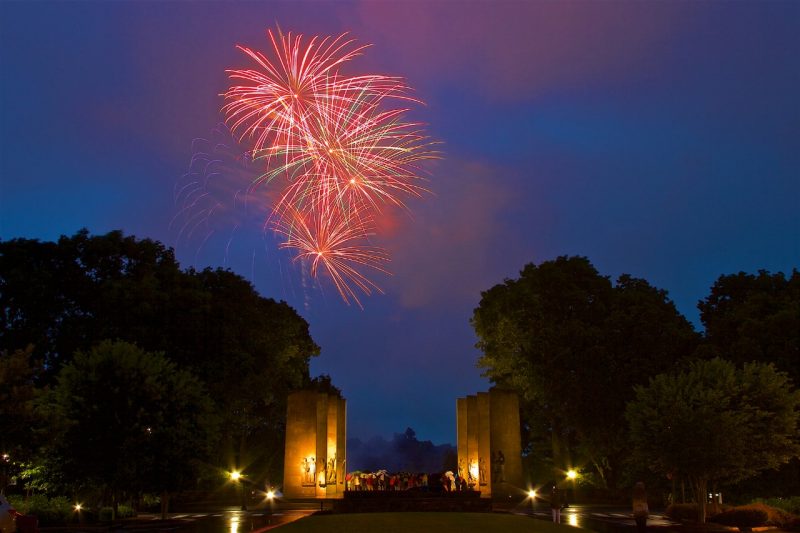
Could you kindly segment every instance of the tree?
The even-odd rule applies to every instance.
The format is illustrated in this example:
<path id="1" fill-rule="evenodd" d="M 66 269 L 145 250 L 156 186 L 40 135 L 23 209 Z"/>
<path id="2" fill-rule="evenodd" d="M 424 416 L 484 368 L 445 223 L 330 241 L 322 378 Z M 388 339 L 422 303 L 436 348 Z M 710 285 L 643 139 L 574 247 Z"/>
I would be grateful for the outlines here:
<path id="1" fill-rule="evenodd" d="M 16 350 L 12 353 L 0 352 L 0 452 L 7 454 L 16 462 L 28 461 L 35 446 L 31 434 L 31 429 L 39 426 L 39 420 L 34 410 L 34 401 L 38 392 L 34 382 L 42 370 L 41 365 L 32 360 L 32 345 L 23 350 Z"/>
<path id="2" fill-rule="evenodd" d="M 132 343 L 148 351 L 161 352 L 184 369 L 189 370 L 204 383 L 223 422 L 224 439 L 214 461 L 233 467 L 247 465 L 250 479 L 276 477 L 282 470 L 286 399 L 289 390 L 310 384 L 309 362 L 320 350 L 311 337 L 307 323 L 290 305 L 260 296 L 249 282 L 230 271 L 215 269 L 181 271 L 172 251 L 156 241 L 126 236 L 118 231 L 94 237 L 84 230 L 71 237 L 61 237 L 56 244 L 18 238 L 0 243 L 0 349 L 12 351 L 30 343 L 34 345 L 33 357 L 46 363 L 38 385 L 52 383 L 60 368 L 69 363 L 75 350 L 87 351 L 103 339 L 118 339 Z"/>
<path id="3" fill-rule="evenodd" d="M 701 320 L 705 328 L 705 350 L 712 355 L 720 355 L 739 364 L 755 360 L 774 363 L 777 368 L 788 373 L 796 385 L 800 383 L 800 273 L 795 268 L 788 280 L 783 273 L 772 274 L 762 269 L 757 275 L 742 273 L 721 276 L 714 284 L 708 297 L 698 303 Z"/>
<path id="4" fill-rule="evenodd" d="M 230 468 L 243 469 L 246 465 L 249 478 L 273 481 L 282 477 L 286 406 L 289 391 L 311 384 L 308 367 L 310 357 L 319 353 L 319 348 L 311 339 L 306 322 L 288 304 L 261 297 L 246 280 L 231 272 L 207 269 L 201 272 L 190 272 L 193 281 L 200 285 L 204 300 L 192 306 L 188 312 L 194 322 L 191 338 L 185 338 L 179 361 L 195 372 L 206 383 L 222 417 L 224 440 L 220 460 L 227 461 Z"/>
<path id="5" fill-rule="evenodd" d="M 159 329 L 161 312 L 168 310 L 167 301 L 181 273 L 172 252 L 159 243 L 146 239 L 142 240 L 114 231 L 102 236 L 90 236 L 87 230 L 82 230 L 72 237 L 61 237 L 57 243 L 41 242 L 37 240 L 17 239 L 0 243 L 0 349 L 13 350 L 34 344 L 34 357 L 44 361 L 47 374 L 51 380 L 76 350 L 85 350 L 104 338 L 124 338 L 150 346 L 163 334 Z"/>
<path id="6" fill-rule="evenodd" d="M 61 478 L 77 488 L 88 486 L 103 487 L 112 504 L 116 506 L 123 491 L 154 491 L 162 494 L 162 504 L 166 505 L 169 494 L 191 485 L 196 478 L 200 463 L 207 460 L 216 438 L 216 415 L 202 385 L 197 379 L 158 353 L 146 352 L 129 343 L 105 341 L 87 352 L 80 352 L 60 371 L 55 387 L 45 396 L 41 407 L 51 424 L 51 439 L 46 451 L 50 466 L 58 470 Z"/>
<path id="7" fill-rule="evenodd" d="M 626 405 L 634 396 L 634 386 L 647 383 L 652 376 L 673 369 L 675 365 L 689 358 L 699 342 L 699 337 L 689 322 L 677 310 L 664 290 L 653 287 L 646 281 L 623 274 L 618 279 L 613 289 L 610 307 L 602 325 L 602 352 L 579 368 L 581 402 L 576 412 L 577 426 L 580 432 L 580 445 L 607 486 L 613 489 L 617 487 L 622 466 L 629 457 L 629 445 L 624 414 Z"/>
<path id="8" fill-rule="evenodd" d="M 395 472 L 403 471 L 419 473 L 423 472 L 432 473 L 455 469 L 457 457 L 456 449 L 450 444 L 435 445 L 429 440 L 420 441 L 412 428 L 408 428 L 403 432 L 394 434 L 390 441 L 376 435 L 365 443 L 356 438 L 350 438 L 347 443 L 348 463 L 352 469 L 375 471 L 382 469 Z"/>
<path id="9" fill-rule="evenodd" d="M 705 521 L 705 501 L 709 482 L 736 482 L 786 462 L 800 452 L 798 433 L 800 422 L 800 391 L 793 388 L 787 374 L 776 370 L 772 364 L 748 363 L 740 368 L 724 359 L 694 361 L 685 372 L 658 375 L 646 386 L 637 387 L 635 399 L 627 406 L 626 417 L 630 425 L 631 437 L 640 457 L 657 473 L 686 476 L 695 489 L 701 523 Z"/>
<path id="10" fill-rule="evenodd" d="M 31 359 L 32 346 L 28 346 L 25 350 L 17 350 L 11 353 L 0 351 L 0 451 L 3 455 L 0 461 L 0 493 L 3 493 L 14 471 L 21 473 L 32 459 L 37 446 L 34 430 L 42 424 L 34 409 L 34 404 L 37 394 L 35 380 L 42 371 L 41 365 Z"/>
<path id="11" fill-rule="evenodd" d="M 549 428 L 552 439 L 553 458 L 556 464 L 564 464 L 563 438 L 569 430 L 575 409 L 574 393 L 579 385 L 576 370 L 597 356 L 602 319 L 610 303 L 612 287 L 608 279 L 600 276 L 587 259 L 560 257 L 555 261 L 525 266 L 517 280 L 508 280 L 483 293 L 479 306 L 474 312 L 472 323 L 479 340 L 477 347 L 484 352 L 478 364 L 494 383 L 516 390 L 525 404 L 534 404 Z"/>
<path id="12" fill-rule="evenodd" d="M 614 286 L 585 257 L 560 257 L 553 261 L 526 265 L 518 279 L 508 280 L 484 292 L 472 320 L 483 354 L 478 364 L 495 384 L 517 391 L 521 397 L 525 435 L 550 435 L 553 463 L 556 469 L 571 466 L 571 452 L 580 449 L 608 487 L 614 490 L 619 471 L 626 456 L 624 406 L 633 396 L 633 386 L 645 383 L 650 376 L 671 368 L 674 363 L 693 351 L 698 339 L 690 324 L 677 311 L 664 291 L 654 288 L 645 281 L 622 275 Z M 534 442 L 525 447 L 530 451 Z"/>
<path id="13" fill-rule="evenodd" d="M 774 363 L 778 369 L 787 372 L 796 386 L 800 385 L 800 273 L 795 268 L 788 277 L 782 273 L 772 273 L 762 270 L 755 274 L 741 273 L 720 276 L 711 288 L 709 296 L 698 303 L 701 321 L 705 327 L 704 341 L 698 353 L 705 358 L 722 356 L 739 364 L 755 360 Z M 756 477 L 739 483 L 735 488 L 739 494 L 748 493 L 757 495 L 788 496 L 794 494 L 800 482 L 800 457 L 782 466 L 776 471 L 766 471 Z"/>

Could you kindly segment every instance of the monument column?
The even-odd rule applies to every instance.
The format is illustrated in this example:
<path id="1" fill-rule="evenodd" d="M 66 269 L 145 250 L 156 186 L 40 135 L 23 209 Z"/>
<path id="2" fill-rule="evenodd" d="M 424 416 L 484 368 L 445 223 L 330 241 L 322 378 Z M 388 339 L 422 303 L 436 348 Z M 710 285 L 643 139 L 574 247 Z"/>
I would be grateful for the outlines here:
<path id="1" fill-rule="evenodd" d="M 487 393 L 477 393 L 477 400 L 478 422 L 478 469 L 479 489 L 481 493 L 481 497 L 492 497 L 492 492 L 491 448 L 490 427 L 491 414 L 490 407 L 490 395 Z"/>
<path id="2" fill-rule="evenodd" d="M 503 497 L 519 495 L 522 489 L 522 469 L 519 403 L 515 393 L 495 388 L 488 391 L 457 399 L 457 448 L 459 468 L 467 478 L 472 489 L 480 491 L 482 497 Z"/>
<path id="3" fill-rule="evenodd" d="M 457 398 L 457 475 L 467 477 L 468 438 L 467 418 L 467 398 Z"/>
<path id="4" fill-rule="evenodd" d="M 337 496 L 342 497 L 346 489 L 345 482 L 347 471 L 347 463 L 346 444 L 347 438 L 346 431 L 346 401 L 342 398 L 337 398 L 338 402 L 338 406 L 336 424 L 337 424 L 336 445 L 336 464 Z"/>
<path id="5" fill-rule="evenodd" d="M 493 388 L 489 392 L 490 400 L 491 418 L 490 429 L 494 476 L 492 493 L 503 497 L 513 495 L 523 488 L 520 431 L 519 403 L 516 393 Z"/>
<path id="6" fill-rule="evenodd" d="M 468 432 L 467 447 L 467 479 L 468 487 L 474 490 L 480 490 L 478 485 L 479 467 L 478 461 L 479 457 L 479 453 L 478 444 L 480 427 L 479 423 L 477 395 L 471 395 L 466 398 L 467 404 L 467 428 Z"/>
<path id="7" fill-rule="evenodd" d="M 286 428 L 286 440 L 284 470 L 284 495 L 288 498 L 306 498 L 315 496 L 315 487 L 317 448 L 316 438 L 317 422 L 317 393 L 313 391 L 298 391 L 290 394 L 288 398 Z"/>
<path id="8" fill-rule="evenodd" d="M 344 463 L 346 456 L 346 400 L 336 395 L 305 390 L 293 392 L 288 396 L 287 405 L 286 433 L 283 494 L 287 498 L 313 498 L 342 497 L 344 490 Z"/>

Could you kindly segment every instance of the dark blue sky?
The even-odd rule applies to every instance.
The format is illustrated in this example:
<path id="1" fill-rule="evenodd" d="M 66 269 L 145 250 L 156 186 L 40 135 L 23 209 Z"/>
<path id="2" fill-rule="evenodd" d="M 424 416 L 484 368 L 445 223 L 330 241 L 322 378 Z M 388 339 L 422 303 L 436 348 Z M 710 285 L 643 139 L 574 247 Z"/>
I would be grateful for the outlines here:
<path id="1" fill-rule="evenodd" d="M 290 302 L 308 321 L 323 354 L 312 363 L 312 373 L 329 373 L 348 399 L 349 435 L 363 438 L 415 428 L 420 439 L 455 442 L 455 398 L 489 387 L 474 365 L 478 355 L 468 321 L 484 290 L 519 272 L 523 265 L 567 254 L 587 255 L 602 273 L 614 277 L 626 272 L 666 289 L 686 317 L 697 322 L 696 303 L 720 274 L 761 269 L 784 272 L 800 265 L 800 4 L 793 2 L 293 2 L 289 3 L 141 2 L 4 2 L 0 3 L 0 236 L 54 239 L 87 226 L 94 234 L 116 229 L 173 245 L 183 266 L 228 266 L 252 280 L 262 294 Z M 427 105 L 413 112 L 443 144 L 444 159 L 431 166 L 430 196 L 410 203 L 411 215 L 392 214 L 380 243 L 392 254 L 392 276 L 376 278 L 387 294 L 364 299 L 364 310 L 344 305 L 330 286 L 316 284 L 260 233 L 258 214 L 218 213 L 211 223 L 216 234 L 204 243 L 176 232 L 174 189 L 187 172 L 197 138 L 212 139 L 227 82 L 225 69 L 249 65 L 235 44 L 266 50 L 265 29 L 278 23 L 285 30 L 326 36 L 348 31 L 360 42 L 375 45 L 352 63 L 353 72 L 404 75 Z"/>

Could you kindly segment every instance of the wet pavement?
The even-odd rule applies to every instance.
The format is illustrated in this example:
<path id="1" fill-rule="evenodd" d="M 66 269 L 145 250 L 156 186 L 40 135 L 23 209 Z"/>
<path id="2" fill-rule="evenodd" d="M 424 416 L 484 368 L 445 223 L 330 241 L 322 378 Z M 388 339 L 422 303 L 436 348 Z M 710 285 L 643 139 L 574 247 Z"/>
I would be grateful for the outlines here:
<path id="1" fill-rule="evenodd" d="M 596 506 L 575 505 L 563 509 L 561 515 L 561 524 L 593 530 L 603 533 L 629 533 L 635 529 L 635 524 L 630 509 L 617 506 Z M 533 516 L 533 518 L 550 521 L 552 520 L 552 514 L 549 506 L 541 504 L 532 505 L 525 502 L 515 507 L 506 510 L 514 514 Z M 682 530 L 681 524 L 672 521 L 661 513 L 655 512 L 650 514 L 647 524 L 648 529 L 654 529 L 661 533 Z"/>
<path id="2" fill-rule="evenodd" d="M 158 514 L 141 514 L 134 520 L 121 521 L 112 525 L 60 528 L 43 528 L 43 533 L 123 533 L 127 532 L 192 533 L 262 533 L 330 507 L 330 501 L 318 503 L 292 503 L 284 502 L 243 511 L 237 508 L 229 508 L 211 512 L 170 513 L 164 522 Z M 574 505 L 563 510 L 561 518 L 562 524 L 605 533 L 633 533 L 635 526 L 630 511 L 622 507 L 588 506 Z M 496 511 L 528 516 L 537 519 L 551 521 L 551 512 L 548 506 L 538 503 L 534 505 L 524 502 L 513 507 L 501 508 L 496 505 Z M 683 531 L 681 525 L 671 521 L 659 513 L 651 513 L 647 528 L 662 533 Z"/>
<path id="3" fill-rule="evenodd" d="M 139 521 L 152 520 L 154 528 L 160 531 L 177 530 L 188 533 L 255 533 L 269 530 L 302 518 L 320 510 L 318 506 L 301 505 L 295 506 L 277 507 L 273 509 L 258 509 L 251 511 L 243 511 L 236 509 L 232 509 L 209 513 L 170 513 L 169 522 L 175 524 L 170 528 L 158 528 L 159 515 L 139 515 Z"/>

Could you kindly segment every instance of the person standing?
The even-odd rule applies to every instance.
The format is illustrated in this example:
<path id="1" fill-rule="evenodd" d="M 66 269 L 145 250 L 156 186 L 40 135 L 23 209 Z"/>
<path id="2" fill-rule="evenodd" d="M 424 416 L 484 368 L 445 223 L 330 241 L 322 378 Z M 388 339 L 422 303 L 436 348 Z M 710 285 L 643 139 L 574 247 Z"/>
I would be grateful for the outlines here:
<path id="1" fill-rule="evenodd" d="M 550 504 L 552 515 L 553 522 L 560 524 L 561 522 L 561 510 L 563 502 L 561 491 L 559 491 L 558 487 L 554 483 L 550 499 Z"/>
<path id="2" fill-rule="evenodd" d="M 637 482 L 634 487 L 633 491 L 632 506 L 634 519 L 636 523 L 638 533 L 644 533 L 646 530 L 646 524 L 649 513 L 649 509 L 647 501 L 647 496 L 645 486 L 643 482 Z"/>

